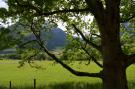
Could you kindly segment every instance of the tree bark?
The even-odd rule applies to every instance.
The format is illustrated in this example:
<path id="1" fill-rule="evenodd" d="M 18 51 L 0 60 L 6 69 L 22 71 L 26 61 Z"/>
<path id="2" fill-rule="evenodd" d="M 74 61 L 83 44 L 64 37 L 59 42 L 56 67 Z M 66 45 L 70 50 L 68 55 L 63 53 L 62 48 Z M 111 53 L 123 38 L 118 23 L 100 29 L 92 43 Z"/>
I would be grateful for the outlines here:
<path id="1" fill-rule="evenodd" d="M 126 64 L 125 59 L 126 61 L 126 56 L 127 55 L 123 54 L 120 43 L 120 14 L 119 16 L 120 10 L 119 8 L 120 2 L 119 0 L 105 0 L 106 4 L 106 8 L 104 10 L 103 14 L 102 19 L 96 18 L 98 26 L 99 26 L 99 30 L 101 34 L 101 41 L 103 61 L 103 85 L 104 89 L 128 89 L 126 74 Z"/>
<path id="2" fill-rule="evenodd" d="M 102 48 L 103 62 L 103 85 L 104 89 L 128 89 L 126 74 L 126 61 L 125 63 L 126 58 L 127 58 L 125 54 L 123 54 L 120 44 L 119 29 L 119 21 L 116 20 L 118 19 L 115 19 L 106 15 L 106 19 L 105 17 L 106 24 L 101 26 L 100 26 L 102 38 L 101 42 Z"/>
<path id="3" fill-rule="evenodd" d="M 104 63 L 104 66 L 103 77 L 104 75 L 103 80 L 103 85 L 104 89 L 128 89 L 127 81 L 126 74 L 126 69 L 125 64 L 121 61 L 109 61 L 111 62 Z"/>

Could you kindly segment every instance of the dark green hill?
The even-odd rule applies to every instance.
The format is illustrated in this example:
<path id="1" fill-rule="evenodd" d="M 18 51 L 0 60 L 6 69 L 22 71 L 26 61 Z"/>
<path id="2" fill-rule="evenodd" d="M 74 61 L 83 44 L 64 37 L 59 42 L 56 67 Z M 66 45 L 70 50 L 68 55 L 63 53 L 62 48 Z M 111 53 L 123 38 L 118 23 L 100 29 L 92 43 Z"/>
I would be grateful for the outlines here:
<path id="1" fill-rule="evenodd" d="M 64 47 L 67 41 L 66 40 L 66 34 L 62 29 L 58 28 L 54 28 L 48 31 L 42 30 L 41 31 L 41 37 L 44 42 L 46 46 L 49 50 L 56 50 Z M 26 28 L 17 24 L 13 24 L 15 25 L 11 25 L 9 28 L 11 31 L 9 35 L 10 35 L 14 38 L 16 39 L 20 39 L 21 43 L 17 45 L 21 45 L 21 44 L 29 41 L 32 40 L 36 39 L 34 35 L 32 33 L 28 33 L 25 35 L 21 36 L 19 31 L 22 31 L 23 32 Z M 4 54 L 7 53 L 7 54 L 15 52 L 15 48 L 10 48 L 6 49 L 4 52 L 4 50 L 0 51 L 0 54 Z M 8 49 L 10 49 L 10 51 L 7 52 Z M 37 47 L 38 47 L 38 45 L 34 46 Z M 13 49 L 13 52 L 12 50 Z"/>
<path id="2" fill-rule="evenodd" d="M 62 30 L 59 28 L 55 28 L 49 31 L 41 30 L 41 38 L 44 42 L 44 43 L 49 50 L 53 50 L 61 48 L 65 46 L 66 42 L 66 33 Z M 24 42 L 22 43 L 30 41 L 31 40 L 35 40 L 36 39 L 34 35 L 33 34 L 29 34 L 29 35 L 25 37 L 21 40 Z"/>

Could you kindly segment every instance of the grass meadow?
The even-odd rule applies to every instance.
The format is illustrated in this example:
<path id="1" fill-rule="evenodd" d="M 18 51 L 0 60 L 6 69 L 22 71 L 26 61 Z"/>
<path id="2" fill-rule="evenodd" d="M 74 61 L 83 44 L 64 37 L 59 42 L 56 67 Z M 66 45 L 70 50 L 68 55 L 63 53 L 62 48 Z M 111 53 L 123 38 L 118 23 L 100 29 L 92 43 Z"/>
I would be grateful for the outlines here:
<path id="1" fill-rule="evenodd" d="M 19 64 L 17 60 L 0 60 L 0 89 L 9 89 L 9 81 L 11 81 L 12 85 L 12 89 L 33 89 L 33 79 L 36 79 L 36 85 L 37 89 L 102 89 L 102 85 L 101 80 L 97 78 L 83 77 L 78 77 L 72 74 L 65 69 L 61 66 L 51 61 L 35 61 L 33 66 L 40 67 L 39 69 L 34 68 L 27 64 L 20 68 L 18 68 Z M 77 62 L 69 63 L 71 64 L 67 63 L 75 69 L 77 70 L 89 72 L 97 72 L 101 70 L 101 69 L 91 62 L 91 64 L 89 65 L 85 65 L 85 61 L 81 63 L 76 61 Z M 129 83 L 129 89 L 135 89 L 135 65 L 131 65 L 127 70 L 127 74 Z"/>

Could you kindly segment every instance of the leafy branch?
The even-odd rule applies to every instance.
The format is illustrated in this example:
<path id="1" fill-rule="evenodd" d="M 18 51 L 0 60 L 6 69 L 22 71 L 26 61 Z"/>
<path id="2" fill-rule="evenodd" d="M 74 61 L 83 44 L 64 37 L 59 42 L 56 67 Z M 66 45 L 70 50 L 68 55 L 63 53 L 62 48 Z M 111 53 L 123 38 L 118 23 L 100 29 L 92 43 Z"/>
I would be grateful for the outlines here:
<path id="1" fill-rule="evenodd" d="M 133 15 L 125 19 L 121 19 L 121 21 L 119 22 L 123 23 L 128 22 L 134 18 L 135 18 L 135 14 L 133 14 Z"/>
<path id="2" fill-rule="evenodd" d="M 36 40 L 30 40 L 30 41 L 23 43 L 20 45 L 19 44 L 19 48 L 21 48 L 30 43 L 38 41 Z"/>
<path id="3" fill-rule="evenodd" d="M 62 66 L 73 74 L 77 76 L 84 76 L 95 77 L 102 78 L 102 76 L 101 72 L 97 73 L 90 73 L 77 71 L 72 68 L 60 60 L 59 61 L 59 57 L 58 59 L 55 55 L 48 51 L 48 50 L 45 46 L 42 40 L 41 40 L 39 35 L 35 32 L 35 28 L 33 28 L 33 24 L 34 25 L 32 22 L 31 26 L 31 30 L 35 36 L 38 44 L 39 44 L 39 45 L 43 50 L 45 52 L 53 59 L 57 62 L 61 64 Z"/>
<path id="4" fill-rule="evenodd" d="M 50 12 L 42 11 L 41 8 L 38 7 L 33 5 L 34 4 L 32 4 L 28 2 L 26 3 L 28 4 L 23 4 L 21 3 L 17 0 L 15 0 L 18 6 L 23 7 L 25 7 L 29 9 L 32 9 L 36 11 L 35 15 L 38 16 L 47 16 L 56 14 L 63 13 L 76 12 L 76 13 L 81 12 L 89 12 L 89 8 L 85 8 L 81 9 L 77 8 L 79 9 L 68 9 L 58 10 Z"/>
<path id="5" fill-rule="evenodd" d="M 83 46 L 81 47 L 86 54 L 97 64 L 100 68 L 103 68 L 103 65 L 98 62 L 96 58 L 89 53 L 86 48 L 86 44 L 84 48 Z"/>
<path id="6" fill-rule="evenodd" d="M 76 32 L 80 34 L 84 41 L 90 45 L 95 48 L 101 52 L 101 47 L 95 44 L 85 37 L 83 33 L 74 25 L 76 24 L 72 24 Z"/>

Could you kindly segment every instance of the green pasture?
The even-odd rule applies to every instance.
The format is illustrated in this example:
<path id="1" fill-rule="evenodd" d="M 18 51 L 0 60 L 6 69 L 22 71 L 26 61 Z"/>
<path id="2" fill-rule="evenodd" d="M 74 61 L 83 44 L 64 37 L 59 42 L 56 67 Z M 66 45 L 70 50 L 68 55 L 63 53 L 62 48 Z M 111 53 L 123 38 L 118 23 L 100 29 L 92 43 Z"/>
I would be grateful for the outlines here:
<path id="1" fill-rule="evenodd" d="M 77 89 L 89 89 L 86 87 L 96 87 L 101 86 L 101 80 L 97 78 L 83 77 L 79 77 L 75 76 L 62 67 L 62 66 L 51 61 L 35 61 L 33 65 L 31 66 L 35 66 L 39 68 L 39 69 L 34 68 L 30 66 L 30 65 L 26 63 L 23 67 L 19 68 L 18 69 L 19 64 L 17 59 L 16 61 L 10 60 L 0 60 L 0 87 L 4 87 L 8 89 L 9 85 L 9 81 L 11 81 L 14 88 L 12 89 L 31 89 L 33 86 L 33 79 L 36 79 L 38 89 L 75 89 L 75 86 L 79 87 L 83 87 Z M 86 65 L 86 62 L 80 62 L 74 61 L 76 62 L 68 63 L 67 63 L 75 69 L 77 70 L 91 72 L 97 72 L 101 70 L 101 69 L 91 62 L 91 64 L 90 65 Z M 135 65 L 131 65 L 127 70 L 127 73 L 130 89 L 135 89 Z M 65 86 L 67 88 L 62 88 Z M 93 88 L 91 89 L 95 89 L 97 88 Z M 49 86 L 49 88 L 46 87 Z M 99 89 L 98 87 L 97 89 Z M 85 87 L 87 88 L 84 88 Z"/>

